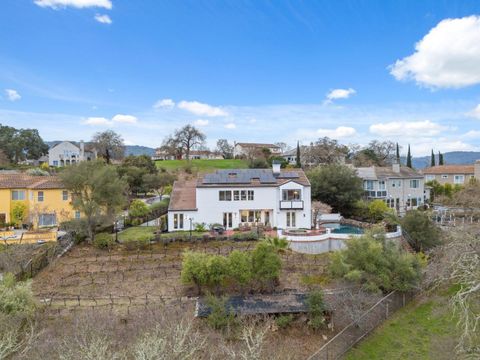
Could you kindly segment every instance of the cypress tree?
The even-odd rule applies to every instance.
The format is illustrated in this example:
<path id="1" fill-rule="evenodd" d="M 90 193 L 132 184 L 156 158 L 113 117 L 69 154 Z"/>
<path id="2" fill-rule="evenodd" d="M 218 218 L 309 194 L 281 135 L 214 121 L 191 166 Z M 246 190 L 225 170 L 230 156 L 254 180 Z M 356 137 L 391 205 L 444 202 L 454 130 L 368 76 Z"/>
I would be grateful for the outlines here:
<path id="1" fill-rule="evenodd" d="M 408 150 L 407 155 L 406 166 L 410 168 L 412 168 L 412 160 L 410 148 L 410 145 L 408 145 Z"/>
<path id="2" fill-rule="evenodd" d="M 435 165 L 435 156 L 432 148 L 431 157 L 431 166 L 434 167 Z"/>
<path id="3" fill-rule="evenodd" d="M 301 168 L 301 155 L 299 141 L 297 141 L 296 158 L 296 166 L 297 168 Z"/>
<path id="4" fill-rule="evenodd" d="M 397 142 L 396 145 L 396 160 L 399 165 L 400 163 L 400 155 L 399 146 Z"/>
<path id="5" fill-rule="evenodd" d="M 440 165 L 444 165 L 444 160 L 443 155 L 439 150 L 438 160 L 438 164 Z"/>

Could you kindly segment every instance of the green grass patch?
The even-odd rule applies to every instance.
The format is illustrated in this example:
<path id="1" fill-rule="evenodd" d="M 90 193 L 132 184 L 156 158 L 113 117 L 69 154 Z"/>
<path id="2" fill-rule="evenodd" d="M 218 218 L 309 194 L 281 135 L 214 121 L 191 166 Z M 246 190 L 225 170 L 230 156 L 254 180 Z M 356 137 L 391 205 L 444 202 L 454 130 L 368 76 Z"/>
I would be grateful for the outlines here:
<path id="1" fill-rule="evenodd" d="M 146 235 L 153 235 L 153 234 L 157 229 L 158 231 L 158 227 L 152 226 L 138 226 L 134 227 L 131 227 L 119 233 L 118 236 L 119 241 L 132 240 L 136 240 Z"/>
<path id="2" fill-rule="evenodd" d="M 302 285 L 308 286 L 319 285 L 324 285 L 328 284 L 331 280 L 329 276 L 327 274 L 309 275 L 305 275 L 307 274 L 303 275 L 302 274 L 301 281 Z"/>
<path id="3" fill-rule="evenodd" d="M 190 161 L 193 170 L 201 172 L 206 172 L 213 171 L 217 169 L 231 169 L 248 168 L 248 164 L 247 161 L 240 159 L 214 159 L 210 160 L 204 159 L 195 159 Z M 188 160 L 158 160 L 154 163 L 156 163 L 157 168 L 162 168 L 166 170 L 171 171 L 185 168 L 188 164 Z"/>
<path id="4" fill-rule="evenodd" d="M 447 296 L 441 296 L 424 303 L 413 303 L 400 310 L 371 334 L 368 338 L 347 354 L 346 359 L 350 360 L 393 359 L 445 359 L 447 354 L 453 355 L 457 337 L 456 322 L 447 303 Z"/>

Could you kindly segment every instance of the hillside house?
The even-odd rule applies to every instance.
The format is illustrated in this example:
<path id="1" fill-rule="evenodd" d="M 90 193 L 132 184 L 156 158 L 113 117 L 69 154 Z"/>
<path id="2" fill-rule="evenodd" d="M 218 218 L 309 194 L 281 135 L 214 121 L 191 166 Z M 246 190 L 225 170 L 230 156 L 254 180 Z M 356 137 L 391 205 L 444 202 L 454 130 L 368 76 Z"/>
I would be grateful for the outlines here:
<path id="1" fill-rule="evenodd" d="M 272 155 L 276 156 L 280 156 L 282 152 L 281 148 L 275 144 L 261 143 L 235 143 L 233 152 L 234 158 L 240 158 L 244 157 L 248 158 L 252 158 L 256 157 L 261 154 L 263 149 L 268 149 Z"/>
<path id="2" fill-rule="evenodd" d="M 274 163 L 272 169 L 250 169 L 218 170 L 213 173 L 199 175 L 197 179 L 175 182 L 172 193 L 168 213 L 168 231 L 187 230 L 193 228 L 195 223 L 216 224 L 221 224 L 227 229 L 232 229 L 247 226 L 263 225 L 285 229 L 300 228 L 311 228 L 311 186 L 304 172 L 298 169 L 292 170 L 280 170 L 280 164 Z"/>
<path id="3" fill-rule="evenodd" d="M 480 163 L 476 163 L 475 165 L 441 165 L 425 168 L 422 172 L 424 176 L 425 182 L 436 180 L 439 183 L 443 185 L 447 184 L 456 185 L 463 185 L 467 184 L 472 179 L 476 177 L 476 167 L 477 169 L 477 175 L 480 175 Z"/>
<path id="4" fill-rule="evenodd" d="M 84 141 L 82 141 L 77 145 L 76 143 L 68 141 L 64 141 L 52 146 L 49 150 L 48 155 L 48 160 L 49 166 L 57 167 L 61 167 L 70 165 L 75 164 L 79 162 L 92 160 L 97 158 L 97 154 L 95 150 L 91 149 L 90 151 L 86 150 Z"/>
<path id="5" fill-rule="evenodd" d="M 390 167 L 376 167 L 378 166 L 356 168 L 357 174 L 363 181 L 363 185 L 365 192 L 365 198 L 369 200 L 379 199 L 385 201 L 390 208 L 395 209 L 396 213 L 403 214 L 408 210 L 415 209 L 424 204 L 429 198 L 429 193 L 425 190 L 423 174 L 420 173 L 408 167 L 401 166 L 398 164 L 394 164 Z"/>
<path id="6" fill-rule="evenodd" d="M 0 224 L 3 224 L 12 222 L 12 211 L 17 203 L 22 203 L 26 205 L 26 215 L 23 222 L 25 224 L 31 224 L 35 227 L 41 227 L 56 226 L 63 221 L 75 218 L 80 218 L 80 213 L 74 210 L 71 205 L 71 195 L 63 186 L 59 178 L 55 176 L 31 176 L 23 174 L 0 174 Z"/>

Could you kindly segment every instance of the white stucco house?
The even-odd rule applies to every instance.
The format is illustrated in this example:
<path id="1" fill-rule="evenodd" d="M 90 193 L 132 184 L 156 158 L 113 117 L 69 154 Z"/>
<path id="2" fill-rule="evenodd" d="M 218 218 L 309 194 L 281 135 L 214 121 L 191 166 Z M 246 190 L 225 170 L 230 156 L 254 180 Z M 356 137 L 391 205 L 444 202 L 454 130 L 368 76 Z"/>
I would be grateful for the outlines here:
<path id="1" fill-rule="evenodd" d="M 311 229 L 311 186 L 304 172 L 300 169 L 288 170 L 281 170 L 280 165 L 274 163 L 272 169 L 250 169 L 218 170 L 214 173 L 204 174 L 193 180 L 175 182 L 171 196 L 168 214 L 168 231 L 188 230 L 197 223 L 214 224 L 221 224 L 228 229 L 238 228 L 242 225 L 254 225 L 259 223 L 283 229 L 304 228 Z"/>
<path id="2" fill-rule="evenodd" d="M 424 175 L 412 169 L 398 164 L 394 164 L 389 167 L 378 167 L 376 166 L 356 168 L 357 174 L 363 181 L 363 185 L 366 199 L 371 200 L 379 199 L 385 201 L 387 205 L 401 215 L 408 210 L 416 209 L 425 203 L 429 198 L 429 193 L 424 184 Z"/>
<path id="3" fill-rule="evenodd" d="M 234 142 L 234 150 L 233 152 L 234 158 L 248 157 L 253 157 L 257 155 L 264 149 L 268 149 L 272 155 L 281 155 L 281 148 L 275 144 L 261 143 L 252 143 Z"/>
<path id="4" fill-rule="evenodd" d="M 60 167 L 78 163 L 79 162 L 91 160 L 95 159 L 97 156 L 95 151 L 86 151 L 84 142 L 80 141 L 78 145 L 72 142 L 68 141 L 63 141 L 53 146 L 49 149 L 48 156 L 48 160 L 49 166 Z"/>

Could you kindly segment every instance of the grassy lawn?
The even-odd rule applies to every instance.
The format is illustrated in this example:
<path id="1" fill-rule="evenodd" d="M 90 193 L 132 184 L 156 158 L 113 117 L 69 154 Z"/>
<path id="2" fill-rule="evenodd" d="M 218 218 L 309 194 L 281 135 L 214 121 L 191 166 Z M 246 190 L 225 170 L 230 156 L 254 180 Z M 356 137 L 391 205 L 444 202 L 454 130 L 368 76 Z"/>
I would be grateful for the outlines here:
<path id="1" fill-rule="evenodd" d="M 202 160 L 191 160 L 192 165 L 194 169 L 200 172 L 205 172 L 212 171 L 218 169 L 229 169 L 246 168 L 249 166 L 245 160 L 237 159 L 223 159 L 219 160 L 215 159 L 211 160 Z M 167 170 L 173 170 L 180 169 L 186 166 L 188 162 L 185 160 L 157 160 L 155 165 L 159 168 L 163 168 Z"/>
<path id="2" fill-rule="evenodd" d="M 158 230 L 158 228 L 153 226 L 138 226 L 136 227 L 131 227 L 119 233 L 118 236 L 119 241 L 129 240 L 132 239 L 136 239 L 144 235 L 149 235 L 154 233 L 154 231 Z"/>
<path id="3" fill-rule="evenodd" d="M 441 294 L 424 303 L 415 302 L 398 311 L 395 315 L 381 326 L 356 348 L 349 352 L 346 359 L 351 360 L 390 359 L 454 359 L 454 348 L 456 344 L 456 326 L 450 309 L 447 303 L 449 294 Z"/>

